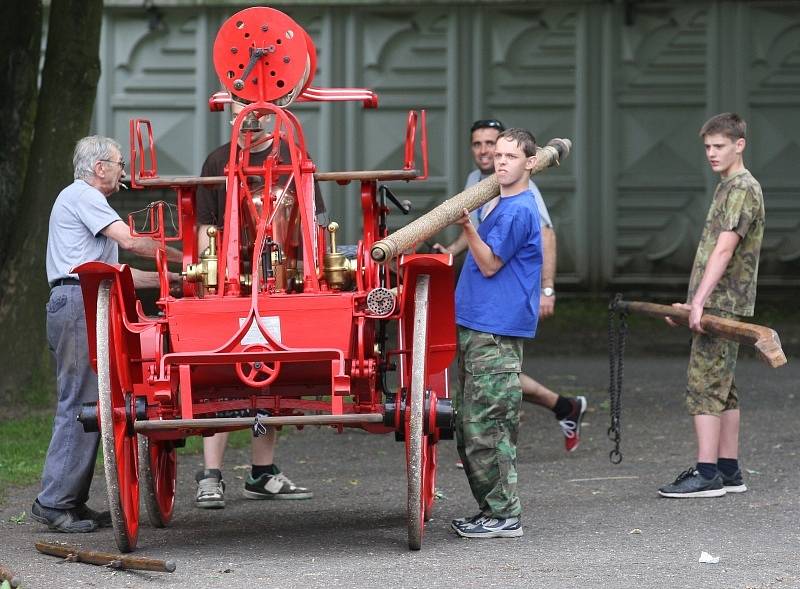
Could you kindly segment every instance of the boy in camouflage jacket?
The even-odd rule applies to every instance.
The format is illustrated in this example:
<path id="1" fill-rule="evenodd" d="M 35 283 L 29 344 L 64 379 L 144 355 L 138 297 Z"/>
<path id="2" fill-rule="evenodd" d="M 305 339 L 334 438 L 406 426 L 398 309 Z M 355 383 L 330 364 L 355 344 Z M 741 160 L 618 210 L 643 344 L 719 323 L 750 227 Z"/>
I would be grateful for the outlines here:
<path id="1" fill-rule="evenodd" d="M 697 464 L 677 477 L 674 482 L 659 489 L 660 496 L 676 498 L 714 497 L 747 491 L 738 463 L 740 413 L 734 376 L 739 344 L 705 334 L 700 324 L 703 312 L 732 319 L 753 315 L 760 248 L 763 236 L 765 211 L 761 186 L 744 166 L 743 155 L 746 143 L 746 122 L 734 113 L 723 113 L 713 117 L 702 126 L 700 134 L 704 141 L 707 159 L 713 171 L 721 176 L 709 210 L 693 264 L 686 304 L 675 304 L 690 310 L 689 325 L 694 332 L 688 370 L 687 407 L 693 417 L 698 446 Z"/>

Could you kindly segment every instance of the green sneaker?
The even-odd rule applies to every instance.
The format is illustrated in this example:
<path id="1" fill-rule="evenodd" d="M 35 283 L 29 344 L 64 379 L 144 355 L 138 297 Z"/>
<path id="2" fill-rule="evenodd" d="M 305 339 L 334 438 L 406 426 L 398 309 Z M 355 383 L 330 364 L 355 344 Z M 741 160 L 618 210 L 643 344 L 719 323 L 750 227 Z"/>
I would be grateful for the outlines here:
<path id="1" fill-rule="evenodd" d="M 248 475 L 245 486 L 244 495 L 247 499 L 263 500 L 261 499 L 280 500 L 294 500 L 309 499 L 313 497 L 313 492 L 306 488 L 297 486 L 281 472 L 277 474 L 263 474 L 255 479 Z"/>

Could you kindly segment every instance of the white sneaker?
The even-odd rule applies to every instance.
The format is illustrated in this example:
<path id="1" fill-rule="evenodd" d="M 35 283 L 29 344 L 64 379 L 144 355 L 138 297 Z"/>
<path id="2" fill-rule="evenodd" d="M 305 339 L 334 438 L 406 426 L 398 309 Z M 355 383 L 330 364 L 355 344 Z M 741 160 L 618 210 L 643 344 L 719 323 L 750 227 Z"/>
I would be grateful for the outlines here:
<path id="1" fill-rule="evenodd" d="M 198 485 L 195 503 L 195 507 L 210 509 L 216 509 L 225 507 L 224 495 L 225 485 L 220 471 L 215 469 L 202 471 L 197 473 L 196 478 Z"/>

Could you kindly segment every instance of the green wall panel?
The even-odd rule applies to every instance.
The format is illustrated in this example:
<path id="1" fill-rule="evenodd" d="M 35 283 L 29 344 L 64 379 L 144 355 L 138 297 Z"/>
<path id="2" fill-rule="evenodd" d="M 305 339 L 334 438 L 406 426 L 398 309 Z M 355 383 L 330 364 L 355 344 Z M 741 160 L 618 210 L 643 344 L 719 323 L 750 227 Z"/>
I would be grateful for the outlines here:
<path id="1" fill-rule="evenodd" d="M 320 170 L 398 167 L 402 157 L 401 142 L 407 110 L 427 109 L 430 143 L 430 179 L 424 183 L 393 183 L 396 194 L 411 201 L 418 215 L 460 190 L 471 167 L 467 131 L 473 119 L 495 115 L 508 125 L 529 127 L 542 142 L 554 136 L 572 137 L 575 151 L 562 167 L 536 178 L 556 224 L 559 247 L 559 288 L 582 291 L 620 288 L 664 289 L 685 284 L 715 179 L 708 170 L 697 130 L 708 116 L 724 110 L 738 110 L 750 123 L 746 163 L 765 188 L 767 219 L 760 284 L 777 287 L 797 287 L 800 277 L 800 3 L 788 0 L 620 2 L 578 0 L 563 2 L 447 2 L 337 3 L 287 2 L 279 4 L 311 33 L 319 52 L 315 86 L 367 86 L 380 94 L 380 109 L 367 111 L 354 104 L 298 104 L 309 147 Z M 161 173 L 196 174 L 207 152 L 228 138 L 227 115 L 208 112 L 207 99 L 217 87 L 210 51 L 219 24 L 246 2 L 159 2 L 158 20 L 138 2 L 107 1 L 101 50 L 103 66 L 94 121 L 96 130 L 127 143 L 129 117 L 151 118 L 155 127 Z M 331 217 L 341 222 L 347 242 L 360 236 L 357 186 L 323 186 Z M 135 194 L 116 196 L 116 205 L 122 212 L 143 207 L 152 195 Z M 409 218 L 392 215 L 392 228 L 405 223 Z M 456 230 L 448 229 L 439 239 L 453 239 Z"/>

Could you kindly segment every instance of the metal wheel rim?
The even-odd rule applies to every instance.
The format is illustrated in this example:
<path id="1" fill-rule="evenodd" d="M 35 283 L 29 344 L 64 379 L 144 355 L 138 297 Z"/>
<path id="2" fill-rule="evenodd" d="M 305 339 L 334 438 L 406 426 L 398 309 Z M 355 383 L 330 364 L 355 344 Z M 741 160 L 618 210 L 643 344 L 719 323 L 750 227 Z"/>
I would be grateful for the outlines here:
<path id="1" fill-rule="evenodd" d="M 104 466 L 109 506 L 116 543 L 121 552 L 130 552 L 135 548 L 138 537 L 139 496 L 138 481 L 138 448 L 133 437 L 126 435 L 126 426 L 124 412 L 122 417 L 115 420 L 114 394 L 121 395 L 121 391 L 114 389 L 115 380 L 111 375 L 111 352 L 109 342 L 112 335 L 110 327 L 111 315 L 111 280 L 104 280 L 99 284 L 97 303 L 96 342 L 99 402 Z"/>
<path id="2" fill-rule="evenodd" d="M 139 435 L 138 439 L 140 462 L 140 480 L 143 488 L 142 492 L 149 520 L 154 527 L 161 528 L 168 524 L 173 514 L 177 473 L 177 453 L 173 446 L 167 449 L 168 442 L 151 440 L 147 436 Z"/>
<path id="3" fill-rule="evenodd" d="M 421 549 L 425 516 L 424 481 L 427 449 L 423 426 L 423 418 L 427 345 L 429 275 L 420 275 L 417 279 L 415 295 L 415 303 L 411 373 L 411 383 L 407 405 L 406 437 L 408 488 L 407 500 L 408 532 L 408 541 L 410 549 L 417 550 Z"/>

